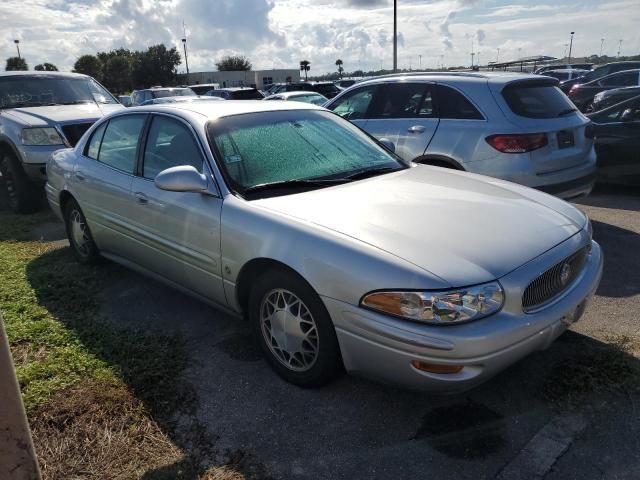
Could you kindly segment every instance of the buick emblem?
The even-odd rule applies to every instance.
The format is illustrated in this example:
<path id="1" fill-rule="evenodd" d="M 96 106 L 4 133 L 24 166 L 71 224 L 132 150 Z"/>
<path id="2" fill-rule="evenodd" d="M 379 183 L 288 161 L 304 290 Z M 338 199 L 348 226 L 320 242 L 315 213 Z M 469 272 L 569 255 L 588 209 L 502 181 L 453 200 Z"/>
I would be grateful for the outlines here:
<path id="1" fill-rule="evenodd" d="M 569 263 L 564 263 L 562 266 L 560 274 L 560 279 L 562 286 L 566 286 L 570 278 L 571 274 L 571 267 Z"/>

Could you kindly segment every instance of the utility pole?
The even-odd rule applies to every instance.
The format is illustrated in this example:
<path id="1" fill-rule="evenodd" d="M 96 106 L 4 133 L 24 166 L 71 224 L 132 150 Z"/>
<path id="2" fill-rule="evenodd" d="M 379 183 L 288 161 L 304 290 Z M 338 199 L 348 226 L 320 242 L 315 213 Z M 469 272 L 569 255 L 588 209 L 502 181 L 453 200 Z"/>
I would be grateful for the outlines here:
<path id="1" fill-rule="evenodd" d="M 441 69 L 444 70 L 444 61 L 443 63 L 444 55 L 442 54 L 441 53 L 440 58 Z"/>
<path id="2" fill-rule="evenodd" d="M 14 42 L 16 45 L 17 50 L 18 58 L 21 59 L 21 56 L 19 46 L 20 40 L 16 39 L 15 38 Z"/>
<path id="3" fill-rule="evenodd" d="M 602 57 L 604 41 L 605 41 L 605 38 L 601 38 L 601 44 L 599 57 Z"/>
<path id="4" fill-rule="evenodd" d="M 187 42 L 186 27 L 183 19 L 183 35 L 184 35 L 182 39 L 183 46 L 185 58 L 185 62 L 187 77 L 187 83 L 189 83 L 189 68 L 188 63 L 187 48 L 186 44 Z"/>
<path id="5" fill-rule="evenodd" d="M 397 0 L 394 0 L 393 6 L 394 10 L 393 15 L 394 28 L 393 49 L 393 69 L 395 74 L 397 71 Z"/>
<path id="6" fill-rule="evenodd" d="M 572 46 L 573 38 L 575 32 L 571 31 L 573 32 L 570 32 L 570 38 L 569 51 L 568 62 L 566 63 L 571 63 L 572 50 Z"/>
<path id="7" fill-rule="evenodd" d="M 618 59 L 620 56 L 621 50 L 621 46 L 623 41 L 621 38 L 619 41 L 619 46 L 617 54 Z"/>
<path id="8" fill-rule="evenodd" d="M 419 69 L 422 70 L 421 62 L 422 56 L 423 55 L 418 55 L 419 59 Z"/>
<path id="9" fill-rule="evenodd" d="M 499 59 L 500 49 L 499 47 L 497 48 L 496 63 L 498 63 Z"/>

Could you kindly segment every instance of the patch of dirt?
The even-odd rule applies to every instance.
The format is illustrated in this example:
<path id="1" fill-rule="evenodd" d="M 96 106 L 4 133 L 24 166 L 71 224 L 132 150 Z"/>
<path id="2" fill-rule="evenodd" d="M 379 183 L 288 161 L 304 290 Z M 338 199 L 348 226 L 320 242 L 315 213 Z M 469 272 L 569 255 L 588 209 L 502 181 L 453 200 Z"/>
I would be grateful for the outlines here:
<path id="1" fill-rule="evenodd" d="M 44 345 L 36 348 L 33 344 L 25 342 L 20 342 L 10 346 L 14 364 L 16 367 L 20 366 L 24 366 L 34 361 L 41 361 L 46 359 L 48 355 L 48 350 Z"/>

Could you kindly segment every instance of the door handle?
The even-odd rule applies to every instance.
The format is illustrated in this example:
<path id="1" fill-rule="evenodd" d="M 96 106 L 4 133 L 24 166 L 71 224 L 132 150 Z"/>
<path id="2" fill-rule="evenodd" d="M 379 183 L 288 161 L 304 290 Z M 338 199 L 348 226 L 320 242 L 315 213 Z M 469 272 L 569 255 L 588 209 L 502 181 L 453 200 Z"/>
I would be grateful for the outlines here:
<path id="1" fill-rule="evenodd" d="M 420 125 L 416 125 L 409 127 L 408 130 L 411 133 L 422 133 L 425 131 L 425 127 Z"/>
<path id="2" fill-rule="evenodd" d="M 134 196 L 135 196 L 137 202 L 141 204 L 146 204 L 148 203 L 148 199 L 146 195 L 144 193 L 140 192 L 135 192 Z"/>

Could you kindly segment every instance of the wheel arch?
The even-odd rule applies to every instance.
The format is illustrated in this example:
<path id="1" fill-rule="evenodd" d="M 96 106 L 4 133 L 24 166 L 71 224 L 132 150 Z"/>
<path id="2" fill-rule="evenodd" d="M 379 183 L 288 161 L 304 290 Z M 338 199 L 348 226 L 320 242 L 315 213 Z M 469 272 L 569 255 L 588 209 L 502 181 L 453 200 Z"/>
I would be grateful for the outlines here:
<path id="1" fill-rule="evenodd" d="M 65 189 L 60 192 L 59 198 L 60 210 L 63 215 L 67 204 L 71 200 L 77 201 L 75 198 L 68 190 Z"/>
<path id="2" fill-rule="evenodd" d="M 425 154 L 413 160 L 413 163 L 436 166 L 455 169 L 457 170 L 464 171 L 464 167 L 457 161 L 449 157 L 444 155 L 430 154 Z"/>

